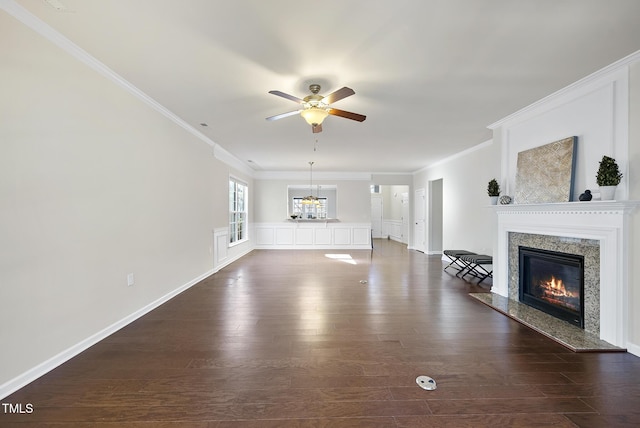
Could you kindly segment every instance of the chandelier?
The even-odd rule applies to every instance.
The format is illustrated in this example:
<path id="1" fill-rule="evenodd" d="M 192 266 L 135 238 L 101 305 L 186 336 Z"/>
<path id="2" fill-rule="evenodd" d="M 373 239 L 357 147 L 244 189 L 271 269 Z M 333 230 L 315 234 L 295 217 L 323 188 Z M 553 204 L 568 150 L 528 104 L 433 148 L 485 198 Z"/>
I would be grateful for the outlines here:
<path id="1" fill-rule="evenodd" d="M 301 203 L 305 205 L 320 205 L 320 202 L 318 198 L 319 197 L 313 196 L 312 174 L 313 163 L 315 162 L 311 161 L 309 162 L 310 168 L 310 195 L 306 196 L 302 199 Z"/>

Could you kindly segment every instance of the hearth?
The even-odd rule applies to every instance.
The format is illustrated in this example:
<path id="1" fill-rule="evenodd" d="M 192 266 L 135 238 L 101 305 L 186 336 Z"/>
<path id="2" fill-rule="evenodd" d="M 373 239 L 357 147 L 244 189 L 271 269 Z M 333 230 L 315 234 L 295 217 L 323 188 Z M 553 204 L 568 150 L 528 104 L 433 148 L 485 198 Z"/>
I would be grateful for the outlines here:
<path id="1" fill-rule="evenodd" d="M 584 256 L 521 246 L 519 246 L 519 300 L 523 303 L 584 329 Z"/>

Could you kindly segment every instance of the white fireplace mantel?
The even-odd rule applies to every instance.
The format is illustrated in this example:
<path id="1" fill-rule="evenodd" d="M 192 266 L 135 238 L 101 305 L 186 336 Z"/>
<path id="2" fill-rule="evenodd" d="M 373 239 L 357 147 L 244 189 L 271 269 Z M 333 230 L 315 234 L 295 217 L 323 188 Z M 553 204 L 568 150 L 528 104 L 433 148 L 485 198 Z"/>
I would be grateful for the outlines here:
<path id="1" fill-rule="evenodd" d="M 640 205 L 640 201 L 592 201 L 586 202 L 551 203 L 545 204 L 499 205 L 493 206 L 498 218 L 498 233 L 497 246 L 494 252 L 493 292 L 508 298 L 509 266 L 509 233 L 513 232 L 597 240 L 600 244 L 600 338 L 616 346 L 626 347 L 627 336 L 629 291 L 629 262 L 628 239 L 630 235 L 629 214 Z"/>

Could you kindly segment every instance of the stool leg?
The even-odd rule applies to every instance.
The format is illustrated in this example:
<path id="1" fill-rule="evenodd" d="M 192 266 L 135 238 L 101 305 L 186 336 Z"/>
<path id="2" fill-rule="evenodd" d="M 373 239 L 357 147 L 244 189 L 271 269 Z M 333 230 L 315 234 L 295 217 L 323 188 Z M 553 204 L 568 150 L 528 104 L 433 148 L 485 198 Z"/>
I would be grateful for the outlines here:
<path id="1" fill-rule="evenodd" d="M 452 258 L 454 257 L 450 256 L 447 255 L 451 261 L 443 270 L 445 270 L 455 264 L 458 265 L 453 268 L 456 268 L 458 272 L 463 268 L 459 267 L 458 268 L 460 259 L 459 257 Z"/>

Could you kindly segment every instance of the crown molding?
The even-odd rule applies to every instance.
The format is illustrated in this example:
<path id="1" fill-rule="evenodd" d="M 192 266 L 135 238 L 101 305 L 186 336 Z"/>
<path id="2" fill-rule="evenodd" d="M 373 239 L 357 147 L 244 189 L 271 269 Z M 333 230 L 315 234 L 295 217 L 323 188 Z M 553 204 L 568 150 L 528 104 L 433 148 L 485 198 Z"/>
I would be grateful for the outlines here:
<path id="1" fill-rule="evenodd" d="M 372 177 L 370 173 L 350 172 L 318 172 L 314 171 L 313 176 L 314 180 L 329 180 L 352 181 L 371 181 Z M 309 171 L 260 171 L 258 172 L 254 172 L 254 178 L 261 180 L 309 180 Z"/>
<path id="2" fill-rule="evenodd" d="M 436 162 L 428 165 L 412 173 L 414 176 L 429 170 L 430 169 L 452 161 L 458 158 L 464 157 L 476 151 L 487 147 L 493 144 L 493 140 L 491 139 L 484 142 L 464 150 Z"/>
<path id="3" fill-rule="evenodd" d="M 12 0 L 0 0 L 0 8 L 21 22 L 25 25 L 103 76 L 107 78 L 185 130 L 200 140 L 213 147 L 215 157 L 228 165 L 252 176 L 255 171 L 212 140 L 128 81 L 46 23 Z"/>
<path id="4" fill-rule="evenodd" d="M 214 157 L 227 165 L 248 176 L 254 179 L 256 173 L 253 169 L 233 155 L 218 144 L 214 144 L 213 149 L 213 153 Z"/>
<path id="5" fill-rule="evenodd" d="M 630 65 L 636 62 L 640 62 L 640 50 L 639 50 L 583 78 L 543 98 L 524 108 L 517 111 L 506 117 L 487 126 L 488 129 L 494 130 L 505 125 L 509 125 L 529 118 L 558 105 L 564 104 L 576 98 L 612 82 L 628 76 L 628 70 Z"/>

